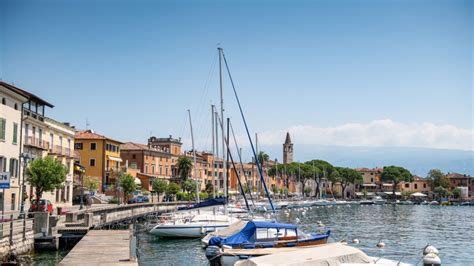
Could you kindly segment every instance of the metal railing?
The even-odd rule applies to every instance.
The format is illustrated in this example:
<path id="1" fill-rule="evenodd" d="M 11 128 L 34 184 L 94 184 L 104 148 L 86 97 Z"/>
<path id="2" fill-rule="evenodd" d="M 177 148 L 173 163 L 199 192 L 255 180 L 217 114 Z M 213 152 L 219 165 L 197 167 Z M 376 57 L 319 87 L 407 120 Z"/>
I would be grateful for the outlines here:
<path id="1" fill-rule="evenodd" d="M 59 145 L 55 145 L 51 147 L 49 147 L 49 153 L 52 154 L 65 156 L 70 157 L 73 155 L 70 148 L 67 148 Z"/>
<path id="2" fill-rule="evenodd" d="M 22 234 L 24 241 L 26 238 L 26 232 L 28 231 L 32 231 L 33 229 L 33 219 L 21 219 L 15 220 L 13 219 L 13 215 L 10 215 L 10 221 L 8 222 L 2 222 L 0 225 L 0 239 L 2 239 L 8 237 L 9 239 L 10 245 L 13 245 L 13 236 L 18 234 Z"/>

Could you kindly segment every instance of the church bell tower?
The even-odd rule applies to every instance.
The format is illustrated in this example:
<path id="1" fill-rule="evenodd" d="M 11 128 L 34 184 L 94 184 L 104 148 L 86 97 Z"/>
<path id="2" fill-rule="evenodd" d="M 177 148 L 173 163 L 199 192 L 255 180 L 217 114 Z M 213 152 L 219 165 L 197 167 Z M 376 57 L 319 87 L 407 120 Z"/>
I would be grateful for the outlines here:
<path id="1" fill-rule="evenodd" d="M 293 144 L 291 141 L 290 135 L 289 132 L 287 132 L 285 141 L 283 145 L 283 163 L 285 164 L 294 162 L 293 161 Z"/>

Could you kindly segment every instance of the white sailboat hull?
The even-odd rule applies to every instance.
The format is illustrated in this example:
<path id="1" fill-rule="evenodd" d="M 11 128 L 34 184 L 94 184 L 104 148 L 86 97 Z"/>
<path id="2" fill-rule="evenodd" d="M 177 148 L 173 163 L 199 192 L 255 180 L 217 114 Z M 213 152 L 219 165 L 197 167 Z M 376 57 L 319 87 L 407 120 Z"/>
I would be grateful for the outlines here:
<path id="1" fill-rule="evenodd" d="M 156 226 L 150 230 L 150 234 L 161 237 L 186 238 L 198 238 L 203 237 L 209 233 L 228 227 L 229 225 L 228 223 L 216 224 L 206 224 L 193 223 L 189 224 L 179 224 L 175 225 L 171 224 L 161 224 Z"/>

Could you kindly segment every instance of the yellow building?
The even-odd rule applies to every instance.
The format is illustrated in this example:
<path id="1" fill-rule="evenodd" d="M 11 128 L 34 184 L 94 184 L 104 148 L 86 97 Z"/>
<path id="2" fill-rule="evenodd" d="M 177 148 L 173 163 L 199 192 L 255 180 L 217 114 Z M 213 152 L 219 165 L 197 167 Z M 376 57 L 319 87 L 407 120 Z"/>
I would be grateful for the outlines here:
<path id="1" fill-rule="evenodd" d="M 99 185 L 99 190 L 104 192 L 112 188 L 116 185 L 118 177 L 120 174 L 122 160 L 120 154 L 120 146 L 121 142 L 112 139 L 96 133 L 92 130 L 81 131 L 75 133 L 75 149 L 79 155 L 79 162 L 85 169 L 85 175 L 98 179 Z"/>

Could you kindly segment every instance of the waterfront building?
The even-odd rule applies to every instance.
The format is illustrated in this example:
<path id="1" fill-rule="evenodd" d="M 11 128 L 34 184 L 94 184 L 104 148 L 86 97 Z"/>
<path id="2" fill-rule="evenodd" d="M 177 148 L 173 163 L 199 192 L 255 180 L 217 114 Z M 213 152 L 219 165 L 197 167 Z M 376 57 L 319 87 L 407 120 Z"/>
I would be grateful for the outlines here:
<path id="1" fill-rule="evenodd" d="M 85 175 L 97 179 L 100 191 L 105 192 L 108 190 L 113 190 L 118 184 L 118 178 L 122 172 L 121 164 L 122 160 L 120 153 L 120 146 L 122 142 L 113 139 L 96 133 L 92 130 L 84 130 L 76 132 L 75 137 L 75 143 L 74 147 L 78 154 L 78 158 L 77 162 L 85 168 Z"/>
<path id="2" fill-rule="evenodd" d="M 421 177 L 415 175 L 412 182 L 403 182 L 403 181 L 398 184 L 398 189 L 403 192 L 403 191 L 414 192 L 412 193 L 418 192 L 428 194 L 431 190 L 427 180 Z"/>
<path id="3" fill-rule="evenodd" d="M 68 124 L 70 123 L 62 123 L 47 117 L 44 118 L 45 128 L 45 136 L 47 136 L 48 142 L 48 149 L 45 155 L 50 156 L 61 162 L 66 168 L 67 172 L 63 188 L 57 189 L 53 191 L 43 193 L 43 198 L 47 199 L 59 205 L 72 205 L 73 189 L 74 159 L 75 161 L 74 145 L 75 129 Z M 32 194 L 34 190 L 30 190 L 30 194 Z"/>
<path id="4" fill-rule="evenodd" d="M 125 168 L 127 172 L 140 179 L 142 188 L 150 191 L 152 190 L 151 185 L 155 179 L 170 180 L 172 176 L 171 170 L 172 166 L 170 149 L 155 145 L 156 146 L 142 144 L 131 142 L 127 142 L 120 145 L 120 155 L 123 163 L 122 164 Z"/>
<path id="5" fill-rule="evenodd" d="M 470 198 L 474 197 L 474 192 L 473 194 L 474 186 L 474 177 L 468 176 L 470 175 L 455 173 L 449 173 L 448 172 L 447 177 L 449 179 L 450 183 L 452 189 L 459 187 L 463 193 L 463 198 Z"/>
<path id="6" fill-rule="evenodd" d="M 10 189 L 0 190 L 0 210 L 5 211 L 18 210 L 19 203 L 21 192 L 20 188 L 21 184 L 20 167 L 19 169 L 21 146 L 21 139 L 20 135 L 21 127 L 21 111 L 23 103 L 28 100 L 27 95 L 13 88 L 10 84 L 0 81 L 0 160 L 0 173 L 7 173 L 10 177 Z"/>
<path id="7" fill-rule="evenodd" d="M 355 168 L 356 171 L 362 174 L 363 181 L 362 184 L 354 186 L 356 190 L 355 195 L 360 197 L 364 196 L 368 196 L 370 197 L 375 196 L 375 192 L 382 191 L 381 174 L 383 170 L 382 168 L 375 168 L 371 169 L 367 168 Z"/>

